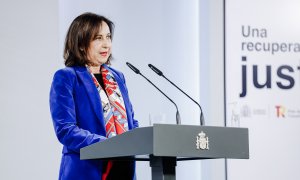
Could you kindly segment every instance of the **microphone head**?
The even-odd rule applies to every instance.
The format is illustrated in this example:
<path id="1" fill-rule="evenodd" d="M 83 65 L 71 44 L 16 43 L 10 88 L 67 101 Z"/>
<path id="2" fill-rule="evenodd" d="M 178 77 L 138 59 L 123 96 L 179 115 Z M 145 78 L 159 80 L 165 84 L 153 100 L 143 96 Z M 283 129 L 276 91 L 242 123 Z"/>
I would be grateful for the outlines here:
<path id="1" fill-rule="evenodd" d="M 136 74 L 140 74 L 140 71 L 138 69 L 128 62 L 126 62 L 127 66 L 135 72 Z"/>
<path id="2" fill-rule="evenodd" d="M 163 74 L 160 70 L 151 64 L 148 64 L 149 67 L 156 73 L 160 76 L 164 75 Z"/>

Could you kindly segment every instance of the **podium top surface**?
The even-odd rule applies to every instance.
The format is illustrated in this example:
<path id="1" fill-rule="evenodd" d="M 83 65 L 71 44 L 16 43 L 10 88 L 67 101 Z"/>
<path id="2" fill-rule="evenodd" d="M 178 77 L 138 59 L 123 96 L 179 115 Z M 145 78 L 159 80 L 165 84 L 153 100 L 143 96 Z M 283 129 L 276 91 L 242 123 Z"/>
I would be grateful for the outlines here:
<path id="1" fill-rule="evenodd" d="M 155 126 L 138 128 L 108 139 L 104 141 L 93 144 L 89 146 L 85 147 L 80 150 L 80 159 L 103 159 L 129 157 L 146 157 L 150 155 L 166 157 L 176 157 L 179 159 L 210 159 L 221 158 L 244 159 L 249 159 L 249 151 L 248 128 L 242 128 L 219 127 L 207 126 L 178 125 L 162 124 L 153 124 Z"/>

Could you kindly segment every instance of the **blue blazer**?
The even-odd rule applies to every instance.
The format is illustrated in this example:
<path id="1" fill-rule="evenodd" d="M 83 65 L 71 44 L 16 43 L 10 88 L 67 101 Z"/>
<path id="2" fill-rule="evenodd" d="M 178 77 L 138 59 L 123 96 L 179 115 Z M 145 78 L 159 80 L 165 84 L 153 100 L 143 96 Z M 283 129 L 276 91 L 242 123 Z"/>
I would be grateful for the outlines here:
<path id="1" fill-rule="evenodd" d="M 102 178 L 102 161 L 98 160 L 80 160 L 79 153 L 81 148 L 106 139 L 105 123 L 102 110 L 101 99 L 91 76 L 86 67 L 82 66 L 76 66 L 74 67 L 67 67 L 56 72 L 54 76 L 50 92 L 50 109 L 53 121 L 55 132 L 58 139 L 63 145 L 63 154 L 60 167 L 59 179 L 68 180 L 97 180 Z M 138 121 L 134 119 L 134 112 L 128 96 L 128 91 L 126 87 L 124 76 L 122 73 L 105 65 L 114 76 L 118 84 L 124 100 L 128 121 L 128 126 L 130 130 L 138 127 Z"/>

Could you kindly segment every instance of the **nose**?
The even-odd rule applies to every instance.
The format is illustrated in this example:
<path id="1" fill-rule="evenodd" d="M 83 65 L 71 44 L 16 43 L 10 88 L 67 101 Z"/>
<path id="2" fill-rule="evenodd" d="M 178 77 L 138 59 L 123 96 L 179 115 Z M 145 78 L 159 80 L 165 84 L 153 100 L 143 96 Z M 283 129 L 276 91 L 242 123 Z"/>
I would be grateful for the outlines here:
<path id="1" fill-rule="evenodd" d="M 105 39 L 103 42 L 102 47 L 105 48 L 110 48 L 111 46 L 111 40 L 109 39 Z"/>

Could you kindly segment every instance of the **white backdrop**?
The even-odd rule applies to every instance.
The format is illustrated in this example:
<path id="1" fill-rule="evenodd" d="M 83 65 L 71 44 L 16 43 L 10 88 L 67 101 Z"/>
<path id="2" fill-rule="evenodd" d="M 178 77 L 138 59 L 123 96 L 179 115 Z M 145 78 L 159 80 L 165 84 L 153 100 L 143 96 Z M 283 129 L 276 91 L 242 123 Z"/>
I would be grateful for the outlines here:
<path id="1" fill-rule="evenodd" d="M 226 0 L 226 96 L 227 126 L 235 126 L 248 127 L 250 136 L 249 138 L 250 146 L 250 160 L 232 160 L 228 161 L 228 180 L 268 179 L 277 180 L 286 179 L 293 180 L 300 179 L 300 173 L 298 169 L 300 162 L 300 144 L 298 138 L 300 134 L 299 128 L 300 124 L 300 53 L 300 25 L 299 21 L 300 15 L 300 1 L 294 0 L 281 1 L 277 0 L 266 0 L 262 1 L 256 0 L 243 0 L 239 1 L 231 0 Z"/>

